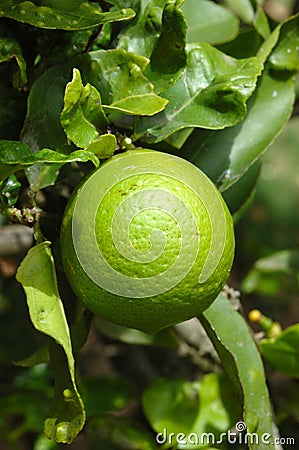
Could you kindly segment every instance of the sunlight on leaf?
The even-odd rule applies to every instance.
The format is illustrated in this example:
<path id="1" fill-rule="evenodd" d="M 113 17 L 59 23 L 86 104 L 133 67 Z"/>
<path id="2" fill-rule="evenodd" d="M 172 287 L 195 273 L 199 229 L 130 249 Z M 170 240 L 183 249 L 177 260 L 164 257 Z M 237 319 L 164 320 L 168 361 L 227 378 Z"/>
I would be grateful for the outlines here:
<path id="1" fill-rule="evenodd" d="M 187 42 L 207 42 L 213 44 L 218 44 L 232 40 L 237 35 L 239 28 L 239 19 L 228 9 L 212 1 L 206 0 L 188 0 L 183 4 L 182 9 L 185 15 L 188 24 L 187 37 Z"/>
<path id="2" fill-rule="evenodd" d="M 298 48 L 296 51 L 296 43 L 299 39 L 298 27 L 299 16 L 296 16 L 277 28 L 262 46 L 257 57 L 263 61 L 270 55 L 253 95 L 248 102 L 248 113 L 244 120 L 236 126 L 219 131 L 213 132 L 206 131 L 204 134 L 196 131 L 190 137 L 182 151 L 182 155 L 199 167 L 214 181 L 223 192 L 239 180 L 239 179 L 266 150 L 286 124 L 292 112 L 295 98 L 295 71 L 298 66 Z"/>
<path id="3" fill-rule="evenodd" d="M 69 329 L 62 302 L 59 295 L 53 259 L 49 242 L 44 242 L 30 249 L 18 270 L 17 279 L 22 285 L 25 291 L 31 320 L 37 330 L 53 338 L 53 342 L 50 346 L 50 357 L 55 379 L 54 405 L 49 417 L 45 423 L 45 431 L 49 438 L 53 439 L 57 442 L 70 443 L 82 429 L 85 421 L 85 413 L 83 404 L 77 389 L 75 378 L 75 366 Z"/>
<path id="4" fill-rule="evenodd" d="M 101 159 L 105 159 L 111 157 L 115 151 L 117 147 L 117 141 L 115 135 L 111 134 L 104 134 L 99 136 L 96 140 L 91 141 L 87 148 L 86 146 L 85 151 L 93 153 L 99 158 Z"/>
<path id="5" fill-rule="evenodd" d="M 272 426 L 272 414 L 262 361 L 255 342 L 250 330 L 240 313 L 235 310 L 233 306 L 225 296 L 221 293 L 213 304 L 199 318 L 218 353 L 224 367 L 243 403 L 243 417 L 249 433 L 256 433 L 260 436 L 267 432 L 271 437 L 273 433 Z M 268 449 L 268 444 L 250 442 L 249 445 L 250 450 L 264 450 Z"/>
<path id="6" fill-rule="evenodd" d="M 71 2 L 55 0 L 47 0 L 43 1 L 43 5 L 39 5 L 39 1 L 5 0 L 0 0 L 0 17 L 7 17 L 23 23 L 27 23 L 37 27 L 49 29 L 80 30 L 97 26 L 104 23 L 131 19 L 135 16 L 135 12 L 131 9 L 121 9 L 120 11 L 102 12 L 97 4 L 80 0 L 74 0 Z"/>
<path id="7" fill-rule="evenodd" d="M 77 69 L 73 69 L 73 76 L 72 81 L 67 84 L 64 97 L 64 107 L 60 116 L 61 123 L 68 138 L 78 146 L 83 148 L 89 145 L 91 141 L 97 138 L 99 134 L 98 130 L 107 128 L 108 121 L 102 108 L 100 94 L 97 89 L 88 83 L 83 87 L 80 71 Z"/>
<path id="8" fill-rule="evenodd" d="M 28 145 L 17 141 L 0 140 L 0 180 L 3 180 L 10 175 L 15 172 L 22 169 L 39 164 L 43 164 L 43 170 L 49 165 L 53 166 L 56 176 L 52 175 L 55 179 L 52 180 L 54 184 L 59 171 L 59 170 L 64 164 L 77 161 L 83 162 L 92 161 L 95 166 L 98 167 L 99 161 L 95 154 L 81 150 L 76 150 L 68 155 L 54 151 L 50 149 L 43 149 L 36 153 L 33 153 Z M 41 187 L 42 180 L 40 180 L 38 189 L 42 188 Z M 39 170 L 37 176 L 41 177 L 41 173 Z M 35 179 L 36 184 L 36 176 Z"/>
<path id="9" fill-rule="evenodd" d="M 207 44 L 188 44 L 187 49 L 187 65 L 176 83 L 162 94 L 169 102 L 165 110 L 151 118 L 136 119 L 135 137 L 149 143 L 158 142 L 166 138 L 175 132 L 184 128 L 195 127 L 214 129 L 220 129 L 234 125 L 242 120 L 247 112 L 246 101 L 255 89 L 257 78 L 262 70 L 262 65 L 257 58 L 250 58 L 242 60 L 233 59 Z"/>

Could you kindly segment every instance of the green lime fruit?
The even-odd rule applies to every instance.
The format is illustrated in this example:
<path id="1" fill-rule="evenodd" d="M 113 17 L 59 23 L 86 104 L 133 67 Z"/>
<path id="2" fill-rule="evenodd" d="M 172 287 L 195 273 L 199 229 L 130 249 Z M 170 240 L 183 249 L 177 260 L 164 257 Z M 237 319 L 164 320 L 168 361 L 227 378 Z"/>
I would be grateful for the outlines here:
<path id="1" fill-rule="evenodd" d="M 152 333 L 199 315 L 210 306 L 221 290 L 229 275 L 234 255 L 234 236 L 232 218 L 225 203 L 215 186 L 200 170 L 188 161 L 172 155 L 152 150 L 136 149 L 112 157 L 88 177 L 73 194 L 66 208 L 61 229 L 61 247 L 63 263 L 67 277 L 75 293 L 94 314 L 116 324 Z"/>

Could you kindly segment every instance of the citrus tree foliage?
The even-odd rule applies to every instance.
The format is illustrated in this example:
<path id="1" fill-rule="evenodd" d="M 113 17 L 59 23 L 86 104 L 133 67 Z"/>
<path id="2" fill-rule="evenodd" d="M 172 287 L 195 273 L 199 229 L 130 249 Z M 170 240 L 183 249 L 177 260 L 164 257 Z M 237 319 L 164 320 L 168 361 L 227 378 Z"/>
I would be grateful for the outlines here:
<path id="1" fill-rule="evenodd" d="M 103 440 L 107 449 L 122 448 L 155 449 L 158 445 L 155 435 L 166 428 L 168 433 L 202 434 L 211 431 L 218 437 L 243 421 L 249 433 L 271 436 L 272 442 L 276 434 L 261 354 L 275 369 L 295 378 L 299 377 L 298 358 L 299 331 L 296 325 L 274 336 L 264 336 L 258 348 L 248 325 L 227 294 L 222 293 L 208 310 L 195 320 L 201 326 L 221 361 L 222 373 L 215 372 L 195 381 L 159 378 L 137 393 L 128 381 L 107 379 L 86 379 L 75 371 L 75 362 L 88 334 L 90 323 L 88 312 L 72 298 L 64 279 L 58 247 L 59 237 L 51 212 L 44 209 L 41 197 L 51 196 L 62 185 L 66 186 L 66 197 L 83 176 L 115 153 L 136 147 L 143 147 L 175 154 L 190 161 L 206 173 L 221 191 L 236 221 L 252 197 L 259 174 L 260 157 L 280 132 L 291 116 L 296 98 L 295 83 L 298 70 L 299 16 L 294 15 L 279 23 L 268 17 L 260 0 L 218 2 L 206 0 L 133 0 L 86 1 L 78 0 L 12 1 L 0 0 L 0 195 L 2 215 L 34 228 L 35 243 L 20 265 L 16 278 L 25 291 L 31 324 L 44 336 L 38 347 L 17 363 L 31 370 L 43 363 L 52 366 L 55 388 L 45 404 L 33 398 L 4 399 L 0 406 L 1 414 L 20 413 L 30 418 L 22 424 L 19 435 L 28 430 L 40 434 L 35 449 L 55 448 L 56 443 L 71 443 L 85 426 L 91 447 Z M 163 331 L 154 336 L 113 326 L 98 320 L 97 326 L 103 334 L 130 345 L 160 346 L 177 350 L 182 343 L 184 333 L 177 336 L 180 328 Z M 298 277 L 298 253 L 290 251 L 258 261 L 244 282 L 244 291 L 265 272 L 284 271 Z M 148 425 L 110 415 L 135 399 L 139 400 Z M 207 448 L 207 445 L 184 444 L 173 440 L 171 448 Z M 50 442 L 34 425 L 36 417 L 44 417 L 44 431 Z M 250 449 L 267 449 L 269 444 L 261 441 L 248 443 Z M 17 406 L 31 401 L 35 405 L 30 412 Z M 229 443 L 223 443 L 221 448 L 229 448 Z M 57 207 L 60 220 L 63 210 Z"/>

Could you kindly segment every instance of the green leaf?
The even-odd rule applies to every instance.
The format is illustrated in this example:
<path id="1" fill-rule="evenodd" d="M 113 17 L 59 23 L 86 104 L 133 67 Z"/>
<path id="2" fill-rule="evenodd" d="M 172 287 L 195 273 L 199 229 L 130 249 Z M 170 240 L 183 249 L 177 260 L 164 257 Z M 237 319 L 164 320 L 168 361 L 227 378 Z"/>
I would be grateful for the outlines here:
<path id="1" fill-rule="evenodd" d="M 161 31 L 162 23 L 162 16 L 163 8 L 157 5 L 157 1 L 158 0 L 149 2 L 142 14 L 138 15 L 138 20 L 121 35 L 118 44 L 118 48 L 149 58 L 152 52 Z"/>
<path id="2" fill-rule="evenodd" d="M 102 108 L 100 93 L 93 86 L 88 83 L 83 87 L 80 71 L 77 69 L 73 69 L 73 76 L 72 81 L 67 84 L 64 97 L 64 107 L 60 116 L 61 123 L 68 138 L 78 146 L 83 148 L 88 146 L 92 140 L 96 139 L 99 134 L 98 130 L 107 128 L 108 121 Z"/>
<path id="3" fill-rule="evenodd" d="M 187 42 L 207 42 L 211 44 L 217 44 L 231 40 L 238 34 L 239 22 L 235 15 L 230 12 L 227 8 L 208 0 L 188 0 L 183 4 L 182 9 L 188 23 L 187 36 Z"/>
<path id="4" fill-rule="evenodd" d="M 291 285 L 291 281 L 295 281 L 295 290 L 296 288 L 297 280 L 299 281 L 299 250 L 281 250 L 283 251 L 276 252 L 266 257 L 258 259 L 254 264 L 252 268 L 242 281 L 242 290 L 247 293 L 258 292 L 268 296 L 276 295 L 286 283 L 281 281 L 278 275 L 288 276 L 288 285 Z"/>
<path id="5" fill-rule="evenodd" d="M 293 274 L 297 275 L 299 272 L 299 250 L 284 250 L 282 251 L 276 252 L 267 257 L 262 258 L 255 262 L 254 267 L 256 269 L 263 273 L 278 273 Z"/>
<path id="6" fill-rule="evenodd" d="M 228 206 L 230 211 L 234 215 L 242 210 L 244 205 L 251 199 L 255 191 L 255 188 L 260 175 L 261 164 L 259 160 L 256 163 L 252 165 L 248 171 L 233 185 L 223 193 L 223 197 Z"/>
<path id="7" fill-rule="evenodd" d="M 116 11 L 103 13 L 97 4 L 80 0 L 74 0 L 70 2 L 66 0 L 43 0 L 41 7 L 38 1 L 6 0 L 0 0 L 0 17 L 6 17 L 41 28 L 71 30 L 80 30 L 97 26 L 109 22 L 127 20 L 133 18 L 135 13 L 132 9 L 126 8 Z"/>
<path id="8" fill-rule="evenodd" d="M 29 183 L 30 187 L 33 192 L 37 192 L 41 189 L 45 188 L 45 187 L 54 185 L 56 181 L 59 174 L 60 168 L 63 166 L 60 164 L 55 164 L 47 165 L 43 163 L 38 163 L 29 166 L 25 170 L 26 176 Z"/>
<path id="9" fill-rule="evenodd" d="M 271 30 L 267 16 L 262 7 L 258 6 L 255 15 L 253 23 L 256 30 L 265 40 L 268 39 L 271 33 Z"/>
<path id="10" fill-rule="evenodd" d="M 243 417 L 246 424 L 248 433 L 256 433 L 261 437 L 265 432 L 272 436 L 272 414 L 262 361 L 253 337 L 246 323 L 243 318 L 233 307 L 223 294 L 220 294 L 208 310 L 199 318 L 219 355 L 221 361 L 243 404 Z M 255 442 L 248 443 L 251 450 L 264 450 L 268 449 L 268 444 L 265 444 L 260 440 L 258 444 Z"/>
<path id="11" fill-rule="evenodd" d="M 212 373 L 202 377 L 200 381 L 191 382 L 179 379 L 158 378 L 143 391 L 142 404 L 144 412 L 150 424 L 157 434 L 158 443 L 180 449 L 202 448 L 219 440 L 221 433 L 225 432 L 235 424 L 240 416 L 240 405 L 239 400 L 233 391 L 230 380 L 223 374 Z M 213 442 L 209 442 L 208 434 L 213 429 Z"/>
<path id="12" fill-rule="evenodd" d="M 280 71 L 290 70 L 294 72 L 298 70 L 298 54 L 299 34 L 298 30 L 299 24 L 299 14 L 298 14 L 289 18 L 284 22 L 278 25 L 262 45 L 257 55 L 264 63 L 268 57 L 271 68 Z"/>
<path id="13" fill-rule="evenodd" d="M 29 166 L 26 170 L 26 175 L 32 190 L 36 192 L 44 187 L 53 185 L 56 181 L 59 174 L 59 171 L 64 164 L 74 162 L 86 162 L 91 161 L 95 167 L 99 167 L 99 161 L 96 155 L 91 152 L 83 150 L 78 150 L 66 155 L 46 149 L 44 149 L 34 154 L 38 163 Z"/>
<path id="14" fill-rule="evenodd" d="M 21 183 L 18 180 L 14 175 L 12 175 L 6 179 L 1 185 L 0 183 L 0 201 L 6 206 L 11 207 L 17 202 L 19 195 L 21 187 Z"/>
<path id="15" fill-rule="evenodd" d="M 49 242 L 44 242 L 30 249 L 18 270 L 17 279 L 22 285 L 25 291 L 31 320 L 37 330 L 49 336 L 54 340 L 50 347 L 50 356 L 55 379 L 54 407 L 45 423 L 45 431 L 48 437 L 58 442 L 69 443 L 74 439 L 81 430 L 85 421 L 85 414 L 84 407 L 76 386 L 75 375 L 75 366 L 69 329 L 66 319 L 64 309 L 59 295 L 53 259 Z"/>
<path id="16" fill-rule="evenodd" d="M 271 68 L 277 71 L 289 71 L 295 73 L 299 70 L 299 60 L 298 56 L 299 52 L 299 13 L 297 15 L 287 20 L 280 28 L 280 32 L 279 39 L 274 49 L 269 57 L 269 64 Z"/>
<path id="17" fill-rule="evenodd" d="M 15 58 L 19 67 L 20 72 L 20 76 L 23 87 L 27 82 L 27 75 L 26 71 L 27 69 L 26 62 L 23 55 L 22 50 L 20 45 L 14 37 L 7 35 L 1 28 L 0 33 L 0 63 L 11 60 L 11 59 Z"/>
<path id="18" fill-rule="evenodd" d="M 40 433 L 42 430 L 42 418 L 46 413 L 46 409 L 47 397 L 38 392 L 26 391 L 20 391 L 14 387 L 13 391 L 8 396 L 4 391 L 1 396 L 0 410 L 1 422 L 8 420 L 9 417 L 19 417 L 20 421 L 16 424 L 11 432 L 13 439 L 10 439 L 10 442 L 20 440 L 20 437 L 26 433 Z M 1 426 L 1 432 L 4 428 L 5 432 L 8 429 Z"/>
<path id="19" fill-rule="evenodd" d="M 60 114 L 63 108 L 64 93 L 66 85 L 72 77 L 73 67 L 77 67 L 81 72 L 83 80 L 91 84 L 100 93 L 102 102 L 107 110 L 123 110 L 131 114 L 153 114 L 162 110 L 168 101 L 155 95 L 152 83 L 145 77 L 143 72 L 149 62 L 147 58 L 120 50 L 99 50 L 67 61 L 46 71 L 32 86 L 28 100 L 28 110 L 22 134 L 22 141 L 29 144 L 34 151 L 44 148 L 61 149 L 67 142 L 66 135 L 60 123 Z M 140 102 L 140 96 L 145 96 L 144 102 Z"/>
<path id="20" fill-rule="evenodd" d="M 151 118 L 142 118 L 136 120 L 135 133 L 135 139 L 141 139 L 148 143 L 152 143 L 161 141 L 180 129 L 192 127 L 198 127 L 212 129 L 219 129 L 234 125 L 242 120 L 246 113 L 246 101 L 255 89 L 257 78 L 263 67 L 257 58 L 250 58 L 242 60 L 233 59 L 207 44 L 201 44 L 188 44 L 187 49 L 187 65 L 177 82 L 167 90 L 163 92 L 163 97 L 170 101 L 165 110 Z"/>
<path id="21" fill-rule="evenodd" d="M 250 0 L 224 0 L 225 5 L 229 8 L 238 16 L 242 19 L 243 22 L 249 24 L 253 22 L 254 16 L 254 10 L 253 8 Z"/>
<path id="22" fill-rule="evenodd" d="M 295 96 L 294 86 L 295 82 L 295 68 L 299 62 L 294 60 L 294 52 L 299 39 L 298 15 L 277 28 L 263 45 L 258 54 L 258 58 L 263 62 L 269 57 L 269 62 L 267 61 L 262 76 L 259 80 L 257 88 L 253 96 L 248 102 L 248 114 L 242 122 L 231 128 L 215 132 L 204 132 L 195 130 L 181 152 L 185 157 L 203 170 L 217 185 L 221 191 L 225 191 L 237 181 L 265 151 L 282 129 L 292 113 Z M 284 48 L 284 70 L 281 62 L 282 54 Z M 269 110 L 269 114 L 264 113 Z"/>
<path id="23" fill-rule="evenodd" d="M 274 369 L 288 376 L 299 379 L 299 323 L 289 327 L 282 331 L 280 335 L 276 338 L 266 339 L 268 338 L 263 339 L 259 342 L 263 356 Z"/>
<path id="24" fill-rule="evenodd" d="M 192 427 L 191 433 L 195 433 L 198 436 L 204 436 L 212 429 L 214 441 L 209 443 L 215 444 L 221 437 L 221 433 L 225 432 L 234 426 L 240 417 L 241 411 L 240 401 L 233 390 L 232 385 L 227 376 L 223 374 L 212 373 L 206 375 L 201 379 L 199 389 L 199 395 L 200 405 L 197 417 Z M 203 438 L 203 443 L 209 444 Z M 183 445 L 178 448 L 184 448 Z M 191 448 L 195 446 L 190 446 Z"/>
<path id="25" fill-rule="evenodd" d="M 152 427 L 157 433 L 161 433 L 165 429 L 176 434 L 183 433 L 188 434 L 192 428 L 192 426 L 197 416 L 199 408 L 199 382 L 191 382 L 179 379 L 158 378 L 144 390 L 142 397 L 142 404 L 144 412 L 148 420 Z"/>
<path id="26" fill-rule="evenodd" d="M 117 141 L 115 135 L 111 134 L 104 134 L 99 136 L 96 140 L 92 141 L 85 150 L 85 151 L 93 153 L 100 159 L 105 159 L 111 157 L 115 151 L 117 147 Z"/>
<path id="27" fill-rule="evenodd" d="M 50 441 L 45 435 L 46 434 L 40 434 L 35 441 L 34 445 L 33 450 L 57 450 L 57 446 L 55 442 L 54 441 Z"/>
<path id="28" fill-rule="evenodd" d="M 209 177 L 215 181 L 220 191 L 224 191 L 238 181 L 251 166 L 265 151 L 282 129 L 289 118 L 292 111 L 295 96 L 294 89 L 294 77 L 290 76 L 286 80 L 285 76 L 274 73 L 268 69 L 265 69 L 261 78 L 254 96 L 248 101 L 248 113 L 244 121 L 234 127 L 217 132 L 208 132 L 204 135 L 195 132 L 182 150 L 185 157 L 204 171 Z M 265 111 L 272 112 L 265 115 Z"/>
<path id="29" fill-rule="evenodd" d="M 137 11 L 140 9 L 140 1 L 143 1 L 141 0 L 109 0 L 109 4 L 111 4 L 120 9 L 127 7 L 129 7 Z M 149 0 L 152 1 L 154 0 Z M 161 0 L 164 1 L 166 0 Z"/>
<path id="30" fill-rule="evenodd" d="M 263 42 L 263 39 L 258 32 L 254 29 L 250 27 L 241 29 L 239 34 L 237 35 L 235 39 L 227 43 L 217 46 L 218 49 L 231 56 L 237 58 L 245 58 L 249 57 L 256 56 Z M 262 57 L 260 62 L 263 62 Z"/>
<path id="31" fill-rule="evenodd" d="M 169 101 L 153 93 L 146 94 L 136 95 L 122 99 L 111 104 L 109 106 L 105 105 L 103 107 L 106 112 L 118 111 L 129 115 L 152 116 L 165 109 L 168 102 Z"/>
<path id="32" fill-rule="evenodd" d="M 88 74 L 88 80 L 92 85 L 96 87 L 101 94 L 103 104 L 107 105 L 136 94 L 143 94 L 153 92 L 152 86 L 149 80 L 145 77 L 143 73 L 149 62 L 147 58 L 118 49 L 102 50 L 89 53 L 87 63 L 83 66 L 81 70 L 83 74 Z"/>
<path id="33" fill-rule="evenodd" d="M 15 361 L 14 364 L 21 367 L 32 367 L 43 363 L 47 363 L 50 361 L 49 348 L 48 344 L 46 344 L 35 352 L 24 359 L 23 360 Z"/>
<path id="34" fill-rule="evenodd" d="M 101 333 L 107 336 L 111 339 L 116 340 L 123 342 L 127 344 L 138 345 L 143 345 L 156 346 L 177 349 L 179 344 L 179 343 L 175 335 L 171 329 L 166 329 L 154 335 L 150 335 L 139 330 L 129 328 L 120 326 L 104 320 L 98 317 L 95 320 L 95 324 L 97 328 L 101 331 Z"/>
<path id="35" fill-rule="evenodd" d="M 25 121 L 22 133 L 22 141 L 28 144 L 35 151 L 45 148 L 59 149 L 66 144 L 67 138 L 60 122 L 60 114 L 63 108 L 63 103 L 65 87 L 71 78 L 73 66 L 77 66 L 77 59 L 73 60 L 69 60 L 59 65 L 53 67 L 47 71 L 35 81 L 31 88 L 28 99 L 27 115 Z"/>
<path id="36" fill-rule="evenodd" d="M 178 8 L 174 2 L 167 2 L 163 11 L 162 22 L 162 30 L 151 54 L 150 59 L 150 63 L 145 72 L 146 76 L 152 81 L 155 87 L 155 91 L 159 93 L 164 91 L 172 85 L 178 77 L 182 70 L 186 65 L 187 58 L 186 49 L 186 37 L 187 25 L 182 11 Z"/>
<path id="37" fill-rule="evenodd" d="M 55 166 L 54 170 L 57 178 L 59 168 L 64 164 L 77 161 L 83 162 L 92 161 L 95 166 L 98 167 L 99 161 L 97 157 L 93 153 L 82 150 L 75 151 L 67 155 L 48 149 L 43 149 L 34 154 L 28 145 L 17 141 L 0 140 L 0 179 L 4 179 L 13 173 L 21 169 L 41 163 L 44 167 L 50 164 Z M 40 179 L 39 182 L 39 189 L 41 189 L 41 183 L 45 183 Z M 40 178 L 42 172 L 38 171 L 38 175 Z M 36 176 L 35 181 L 31 180 L 32 184 L 36 183 Z"/>

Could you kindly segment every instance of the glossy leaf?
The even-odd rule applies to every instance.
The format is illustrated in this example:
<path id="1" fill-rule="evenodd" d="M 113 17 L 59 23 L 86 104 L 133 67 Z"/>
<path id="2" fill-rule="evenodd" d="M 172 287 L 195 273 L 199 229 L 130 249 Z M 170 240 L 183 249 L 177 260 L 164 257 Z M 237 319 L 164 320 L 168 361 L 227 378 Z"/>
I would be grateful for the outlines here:
<path id="1" fill-rule="evenodd" d="M 294 87 L 295 79 L 295 68 L 298 64 L 298 60 L 294 60 L 296 40 L 294 36 L 299 36 L 298 29 L 298 15 L 277 28 L 263 45 L 258 55 L 259 59 L 263 62 L 269 58 L 254 94 L 248 103 L 248 112 L 246 118 L 239 124 L 231 128 L 215 132 L 206 131 L 205 133 L 195 131 L 182 150 L 182 155 L 199 167 L 217 184 L 220 190 L 224 191 L 234 184 L 263 153 L 282 129 L 289 118 L 292 111 L 295 97 Z M 281 65 L 281 58 L 275 56 L 277 52 L 284 55 L 285 71 Z M 288 52 L 289 47 L 292 51 Z"/>
<path id="2" fill-rule="evenodd" d="M 22 132 L 22 141 L 29 144 L 33 151 L 37 151 L 43 148 L 59 149 L 66 144 L 67 138 L 60 122 L 60 114 L 63 108 L 64 93 L 66 85 L 72 77 L 72 68 L 77 65 L 77 60 L 69 60 L 61 64 L 53 67 L 47 71 L 35 81 L 31 88 L 28 99 L 28 103 L 27 114 Z"/>
<path id="3" fill-rule="evenodd" d="M 261 72 L 262 66 L 256 57 L 243 60 L 236 60 L 227 56 L 209 45 L 210 44 L 189 44 L 187 48 L 188 52 L 187 66 L 178 80 L 170 89 L 164 91 L 163 95 L 169 102 L 165 110 L 151 118 L 142 118 L 136 121 L 135 132 L 135 139 L 141 139 L 145 142 L 150 143 L 158 142 L 166 138 L 175 132 L 184 128 L 197 127 L 212 129 L 219 129 L 234 125 L 244 118 L 246 111 L 246 102 L 254 90 L 258 76 Z M 178 97 L 180 101 L 179 108 L 177 101 Z"/>
<path id="4" fill-rule="evenodd" d="M 29 183 L 30 187 L 33 192 L 37 192 L 41 189 L 45 188 L 45 187 L 54 185 L 56 181 L 59 174 L 60 168 L 63 166 L 60 164 L 55 164 L 47 165 L 41 162 L 31 165 L 25 169 L 26 176 Z"/>
<path id="5" fill-rule="evenodd" d="M 68 155 L 64 155 L 60 153 L 45 149 L 35 153 L 37 160 L 40 158 L 39 163 L 31 165 L 26 169 L 26 175 L 30 185 L 31 189 L 35 192 L 45 187 L 53 185 L 56 181 L 59 174 L 59 171 L 64 164 L 72 162 L 84 162 L 91 161 L 95 167 L 99 167 L 99 161 L 97 157 L 94 153 L 83 150 L 78 150 L 73 152 Z M 49 157 L 49 161 L 44 160 Z"/>
<path id="6" fill-rule="evenodd" d="M 152 84 L 143 74 L 149 60 L 141 56 L 121 50 L 100 50 L 85 55 L 80 58 L 76 58 L 67 61 L 46 71 L 34 84 L 31 89 L 28 101 L 28 110 L 22 134 L 22 140 L 30 145 L 34 152 L 44 147 L 58 149 L 66 145 L 67 139 L 60 122 L 60 114 L 63 108 L 64 94 L 66 85 L 72 77 L 72 71 L 74 66 L 80 70 L 83 80 L 93 86 L 100 94 L 104 108 L 107 112 L 116 111 L 123 111 L 129 114 L 154 114 L 161 111 L 168 101 L 156 95 Z M 144 96 L 144 101 L 140 101 L 140 96 Z"/>
<path id="7" fill-rule="evenodd" d="M 222 194 L 232 214 L 234 215 L 242 209 L 247 202 L 252 196 L 255 190 L 256 185 L 259 178 L 261 165 L 259 160 L 253 165 L 252 165 L 248 171 L 233 185 Z"/>
<path id="8" fill-rule="evenodd" d="M 223 294 L 220 294 L 208 310 L 199 318 L 218 353 L 225 370 L 230 378 L 240 399 L 243 403 L 243 419 L 246 424 L 248 433 L 257 433 L 260 437 L 265 433 L 273 434 L 272 425 L 272 414 L 262 361 L 253 337 L 245 321 Z M 266 450 L 269 446 L 260 441 L 259 443 L 253 442 L 249 443 L 250 450 Z"/>
<path id="9" fill-rule="evenodd" d="M 101 94 L 103 104 L 103 108 L 106 112 L 119 111 L 129 114 L 152 115 L 164 109 L 168 101 L 155 94 L 152 83 L 147 79 L 143 73 L 148 63 L 147 59 L 136 54 L 117 49 L 114 50 L 91 52 L 82 64 L 81 69 L 86 78 L 96 87 Z"/>
<path id="10" fill-rule="evenodd" d="M 37 330 L 53 338 L 53 342 L 50 346 L 50 356 L 55 378 L 54 407 L 45 423 L 45 431 L 48 437 L 58 442 L 69 443 L 74 439 L 81 430 L 85 421 L 85 413 L 83 404 L 77 389 L 75 378 L 75 366 L 69 330 L 62 302 L 59 295 L 53 259 L 49 242 L 43 242 L 30 250 L 18 269 L 17 279 L 22 285 L 25 291 L 31 320 Z"/>
<path id="11" fill-rule="evenodd" d="M 271 68 L 277 71 L 289 71 L 295 73 L 299 70 L 299 61 L 298 57 L 299 51 L 299 14 L 288 20 L 279 28 L 280 32 L 279 38 L 277 44 L 272 52 L 269 57 L 269 64 Z"/>
<path id="12" fill-rule="evenodd" d="M 108 121 L 102 108 L 100 93 L 93 86 L 88 83 L 83 87 L 80 71 L 74 68 L 72 81 L 67 84 L 64 97 L 64 107 L 60 116 L 61 123 L 68 138 L 79 147 L 83 148 L 88 146 L 91 142 L 93 140 L 97 138 L 99 134 L 98 130 L 107 128 Z"/>
<path id="13" fill-rule="evenodd" d="M 92 52 L 88 55 L 87 62 L 81 69 L 83 74 L 88 74 L 88 81 L 98 89 L 101 94 L 103 104 L 107 105 L 125 98 L 133 94 L 143 94 L 153 92 L 151 83 L 144 77 L 143 73 L 148 63 L 148 59 L 136 54 L 132 54 L 123 50 L 118 49 L 105 51 L 103 50 Z"/>
<path id="14" fill-rule="evenodd" d="M 99 136 L 96 140 L 90 142 L 88 146 L 85 150 L 85 151 L 93 153 L 100 159 L 105 159 L 111 157 L 115 151 L 117 147 L 117 142 L 116 137 L 112 134 L 104 134 Z"/>
<path id="15" fill-rule="evenodd" d="M 138 17 L 137 22 L 128 28 L 120 37 L 118 44 L 118 48 L 149 58 L 153 50 L 162 28 L 162 16 L 163 8 L 157 5 L 163 2 L 151 1 L 146 7 L 143 13 L 139 14 Z"/>
<path id="16" fill-rule="evenodd" d="M 79 0 L 74 0 L 70 2 L 66 0 L 44 0 L 40 6 L 38 1 L 6 0 L 0 0 L 0 17 L 6 17 L 41 28 L 71 30 L 79 30 L 94 27 L 109 22 L 127 20 L 133 18 L 135 14 L 133 10 L 126 8 L 119 11 L 106 12 L 102 12 L 98 5 L 90 2 Z"/>
<path id="17" fill-rule="evenodd" d="M 256 91 L 248 103 L 248 113 L 244 121 L 234 127 L 215 132 L 208 132 L 204 135 L 195 132 L 182 150 L 185 157 L 203 170 L 217 185 L 221 191 L 225 191 L 237 181 L 265 151 L 279 133 L 289 118 L 292 110 L 295 96 L 294 89 L 294 78 L 291 74 L 286 80 L 285 74 L 278 75 L 265 68 Z M 269 114 L 264 113 L 269 110 Z"/>
<path id="18" fill-rule="evenodd" d="M 108 106 L 104 105 L 104 110 L 108 113 L 114 111 L 121 112 L 125 114 L 132 115 L 148 116 L 152 116 L 163 110 L 169 101 L 153 93 L 147 93 L 149 94 L 135 95 L 131 96 L 120 100 L 113 103 Z"/>
<path id="19" fill-rule="evenodd" d="M 13 173 L 21 169 L 38 164 L 39 163 L 46 165 L 55 165 L 55 171 L 58 171 L 59 168 L 66 163 L 78 161 L 83 162 L 92 161 L 96 168 L 99 164 L 98 158 L 92 153 L 81 150 L 75 151 L 67 155 L 48 149 L 43 149 L 36 153 L 33 153 L 28 145 L 17 141 L 0 140 L 0 179 L 4 179 Z M 57 178 L 58 173 L 56 175 Z"/>
<path id="20" fill-rule="evenodd" d="M 21 47 L 17 40 L 11 36 L 7 35 L 0 30 L 0 63 L 11 60 L 11 59 L 15 58 L 17 63 L 19 67 L 20 74 L 20 78 L 23 85 L 27 84 L 27 74 L 26 70 L 27 70 L 26 62 L 23 55 Z"/>
<path id="21" fill-rule="evenodd" d="M 274 369 L 288 376 L 299 379 L 299 324 L 296 324 L 285 329 L 277 338 L 263 339 L 259 342 L 263 356 Z"/>
<path id="22" fill-rule="evenodd" d="M 162 28 L 161 32 L 150 57 L 150 63 L 145 72 L 146 76 L 152 81 L 155 87 L 155 91 L 158 93 L 162 92 L 169 88 L 176 80 L 185 66 L 187 61 L 186 46 L 186 37 L 187 25 L 183 13 L 176 5 L 176 3 L 167 2 L 162 14 Z"/>
<path id="23" fill-rule="evenodd" d="M 211 44 L 217 44 L 232 40 L 237 35 L 239 27 L 239 22 L 235 15 L 226 8 L 212 1 L 206 0 L 188 0 L 183 4 L 182 9 L 188 23 L 187 38 L 187 42 L 207 42 Z"/>
<path id="24" fill-rule="evenodd" d="M 0 199 L 2 203 L 9 207 L 14 205 L 17 201 L 19 196 L 20 188 L 21 190 L 21 184 L 17 178 L 13 175 L 12 175 L 6 179 L 1 185 L 0 183 Z"/>

